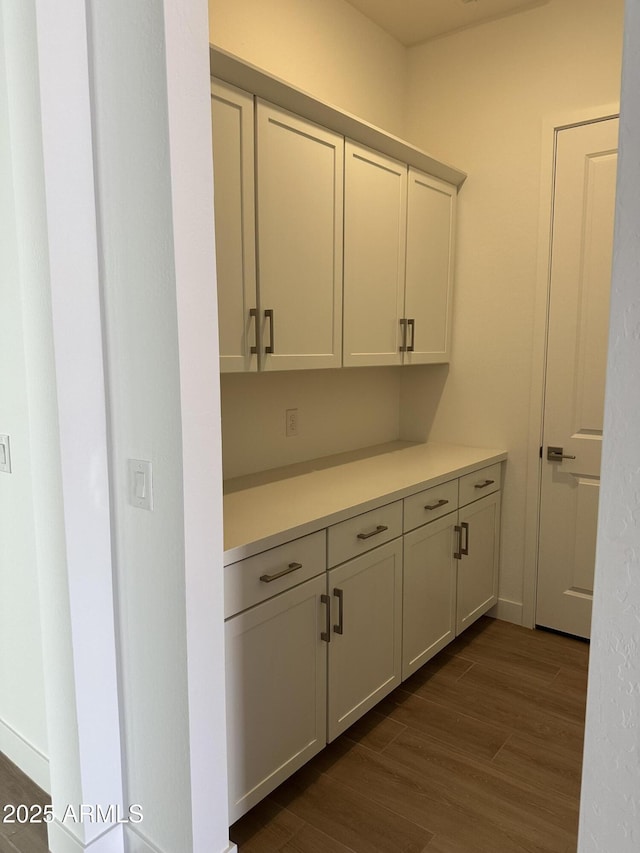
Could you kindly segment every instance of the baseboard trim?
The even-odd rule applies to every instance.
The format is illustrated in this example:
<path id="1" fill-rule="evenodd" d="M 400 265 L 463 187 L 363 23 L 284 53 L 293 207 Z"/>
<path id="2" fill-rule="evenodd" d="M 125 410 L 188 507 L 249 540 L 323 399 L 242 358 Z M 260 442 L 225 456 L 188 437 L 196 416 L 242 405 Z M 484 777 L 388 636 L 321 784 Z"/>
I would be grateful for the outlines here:
<path id="1" fill-rule="evenodd" d="M 126 825 L 125 829 L 125 833 L 127 841 L 127 853 L 165 853 L 155 845 L 135 828 L 130 825 Z M 229 846 L 226 847 L 224 851 L 220 851 L 220 853 L 237 853 L 237 846 L 233 843 L 229 842 Z"/>
<path id="2" fill-rule="evenodd" d="M 0 719 L 0 751 L 33 781 L 46 792 L 50 794 L 50 775 L 48 758 L 38 749 L 17 732 L 4 721 Z"/>
<path id="3" fill-rule="evenodd" d="M 86 843 L 82 841 L 57 819 L 48 825 L 48 842 L 51 853 L 124 853 L 124 838 L 121 825 L 112 826 L 96 838 Z"/>
<path id="4" fill-rule="evenodd" d="M 487 614 L 492 617 L 519 625 L 523 625 L 523 604 L 520 602 L 516 602 L 506 599 L 499 599 L 497 603 Z"/>

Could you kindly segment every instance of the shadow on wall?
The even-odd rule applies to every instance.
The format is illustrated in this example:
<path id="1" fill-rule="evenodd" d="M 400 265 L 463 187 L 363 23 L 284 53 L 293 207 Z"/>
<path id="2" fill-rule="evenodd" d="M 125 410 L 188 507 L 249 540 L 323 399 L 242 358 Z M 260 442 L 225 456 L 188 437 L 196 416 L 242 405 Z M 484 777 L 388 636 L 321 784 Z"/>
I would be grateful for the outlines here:
<path id="1" fill-rule="evenodd" d="M 408 366 L 402 367 L 400 397 L 400 425 L 399 439 L 407 441 L 426 442 L 429 438 L 431 430 L 449 372 L 449 364 Z"/>

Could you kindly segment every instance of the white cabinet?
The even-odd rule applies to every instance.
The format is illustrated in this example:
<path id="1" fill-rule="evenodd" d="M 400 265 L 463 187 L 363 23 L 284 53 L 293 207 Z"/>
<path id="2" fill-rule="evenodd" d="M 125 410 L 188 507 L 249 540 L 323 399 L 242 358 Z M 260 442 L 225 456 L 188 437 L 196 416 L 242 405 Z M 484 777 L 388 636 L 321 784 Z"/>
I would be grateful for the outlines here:
<path id="1" fill-rule="evenodd" d="M 256 371 L 258 367 L 256 331 L 257 307 L 255 247 L 254 175 L 254 105 L 252 96 L 241 90 L 219 81 L 211 80 L 212 130 L 214 158 L 214 189 L 220 356 L 221 372 Z"/>
<path id="2" fill-rule="evenodd" d="M 500 492 L 497 491 L 460 509 L 459 514 L 459 549 L 457 595 L 456 633 L 459 634 L 494 605 L 498 599 L 498 577 L 500 510 Z"/>
<path id="3" fill-rule="evenodd" d="M 284 544 L 225 567 L 224 586 L 225 610 L 226 695 L 229 790 L 229 809 L 232 822 L 248 810 L 321 749 L 326 744 L 326 644 L 321 635 L 326 630 L 328 603 L 326 596 L 326 537 L 323 530 Z"/>
<path id="4" fill-rule="evenodd" d="M 403 316 L 405 264 L 407 178 L 407 165 L 346 140 L 345 150 L 344 342 L 343 359 L 344 366 L 367 365 L 390 365 L 402 363 L 400 320 Z"/>
<path id="5" fill-rule="evenodd" d="M 256 153 L 259 291 L 261 307 L 259 329 L 262 370 L 339 367 L 341 362 L 342 328 L 342 272 L 344 139 L 338 135 L 259 100 L 256 106 L 257 149 Z"/>
<path id="6" fill-rule="evenodd" d="M 329 571 L 328 575 L 329 595 L 332 603 L 331 640 L 328 646 L 328 741 L 334 739 L 399 684 L 401 679 L 402 601 L 402 539 L 396 539 Z"/>
<path id="7" fill-rule="evenodd" d="M 456 637 L 456 594 L 457 562 L 453 555 L 456 537 L 457 512 L 452 512 L 404 535 L 403 641 L 402 664 L 402 680 L 408 677 Z"/>
<path id="8" fill-rule="evenodd" d="M 345 149 L 345 204 L 344 365 L 417 364 L 449 361 L 456 188 L 397 161 L 347 141 Z"/>
<path id="9" fill-rule="evenodd" d="M 408 169 L 408 183 L 406 267 L 404 314 L 407 332 L 407 348 L 404 353 L 404 362 L 408 364 L 444 363 L 449 360 L 451 330 L 455 219 L 457 191 L 452 185 L 429 176 L 413 168 Z"/>

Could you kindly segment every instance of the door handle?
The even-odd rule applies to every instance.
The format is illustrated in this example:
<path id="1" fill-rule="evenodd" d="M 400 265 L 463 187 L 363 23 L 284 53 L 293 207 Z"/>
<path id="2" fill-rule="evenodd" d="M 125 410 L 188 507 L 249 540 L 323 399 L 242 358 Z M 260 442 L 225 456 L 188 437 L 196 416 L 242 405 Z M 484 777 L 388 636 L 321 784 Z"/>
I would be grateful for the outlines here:
<path id="1" fill-rule="evenodd" d="M 325 631 L 320 634 L 322 640 L 330 644 L 331 638 L 331 599 L 329 595 L 325 594 L 321 594 L 320 598 L 322 604 L 326 605 L 326 614 Z"/>
<path id="2" fill-rule="evenodd" d="M 460 555 L 464 556 L 469 554 L 469 525 L 466 521 L 461 524 L 462 532 L 463 530 L 465 534 L 465 543 L 464 547 L 460 546 Z M 462 541 L 462 535 L 461 538 Z"/>
<path id="3" fill-rule="evenodd" d="M 399 348 L 400 352 L 407 352 L 407 320 L 402 317 L 399 321 L 401 327 L 402 343 Z"/>
<path id="4" fill-rule="evenodd" d="M 563 447 L 552 446 L 548 446 L 547 453 L 547 460 L 552 462 L 555 461 L 561 461 L 564 459 L 576 459 L 576 455 L 569 455 L 563 453 Z"/>
<path id="5" fill-rule="evenodd" d="M 269 321 L 270 333 L 270 341 L 269 345 L 265 347 L 265 353 L 269 353 L 271 354 L 275 352 L 274 333 L 274 313 L 273 309 L 265 309 L 264 314 L 265 318 Z"/>
<path id="6" fill-rule="evenodd" d="M 406 321 L 408 327 L 411 331 L 411 343 L 406 346 L 406 352 L 413 352 L 415 343 L 415 319 L 411 318 Z"/>
<path id="7" fill-rule="evenodd" d="M 343 590 L 338 588 L 334 588 L 333 595 L 338 598 L 339 611 L 338 614 L 338 623 L 333 626 L 335 633 L 340 634 L 344 634 L 344 625 L 343 602 Z"/>
<path id="8" fill-rule="evenodd" d="M 458 537 L 457 544 L 457 549 L 453 555 L 454 559 L 461 560 L 463 555 L 462 550 L 462 527 L 459 525 L 455 525 L 454 530 Z"/>
<path id="9" fill-rule="evenodd" d="M 251 354 L 258 354 L 259 350 L 259 327 L 258 312 L 257 308 L 251 308 L 249 312 L 250 317 L 254 319 L 255 333 L 255 344 L 250 347 Z"/>

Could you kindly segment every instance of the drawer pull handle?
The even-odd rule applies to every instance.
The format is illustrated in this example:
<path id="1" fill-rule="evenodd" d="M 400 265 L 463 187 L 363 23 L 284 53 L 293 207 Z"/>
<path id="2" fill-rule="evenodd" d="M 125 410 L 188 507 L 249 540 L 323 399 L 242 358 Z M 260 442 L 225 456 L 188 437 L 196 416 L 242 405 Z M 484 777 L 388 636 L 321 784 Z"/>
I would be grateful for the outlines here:
<path id="1" fill-rule="evenodd" d="M 322 604 L 326 605 L 326 614 L 325 631 L 321 633 L 321 640 L 322 640 L 328 643 L 331 641 L 331 620 L 330 616 L 331 612 L 331 600 L 329 595 L 322 593 L 320 597 Z"/>
<path id="2" fill-rule="evenodd" d="M 423 509 L 431 511 L 439 508 L 449 503 L 449 501 L 445 499 L 439 499 L 436 504 L 429 505 L 425 505 Z"/>
<path id="3" fill-rule="evenodd" d="M 495 481 L 491 479 L 486 479 L 486 480 L 480 483 L 476 483 L 474 487 L 474 488 L 479 489 L 485 488 L 486 487 L 495 483 Z"/>
<path id="4" fill-rule="evenodd" d="M 370 538 L 380 533 L 388 530 L 388 526 L 382 525 L 377 525 L 375 529 L 368 533 L 358 533 L 357 538 L 361 540 L 365 540 Z"/>
<path id="5" fill-rule="evenodd" d="M 343 606 L 343 590 L 338 588 L 334 588 L 333 595 L 338 598 L 339 611 L 338 616 L 338 624 L 333 626 L 335 633 L 339 634 L 343 634 L 344 623 Z"/>
<path id="6" fill-rule="evenodd" d="M 288 565 L 287 568 L 277 573 L 270 575 L 265 574 L 260 576 L 260 581 L 267 583 L 272 582 L 284 576 L 302 568 L 302 563 L 293 562 Z"/>

